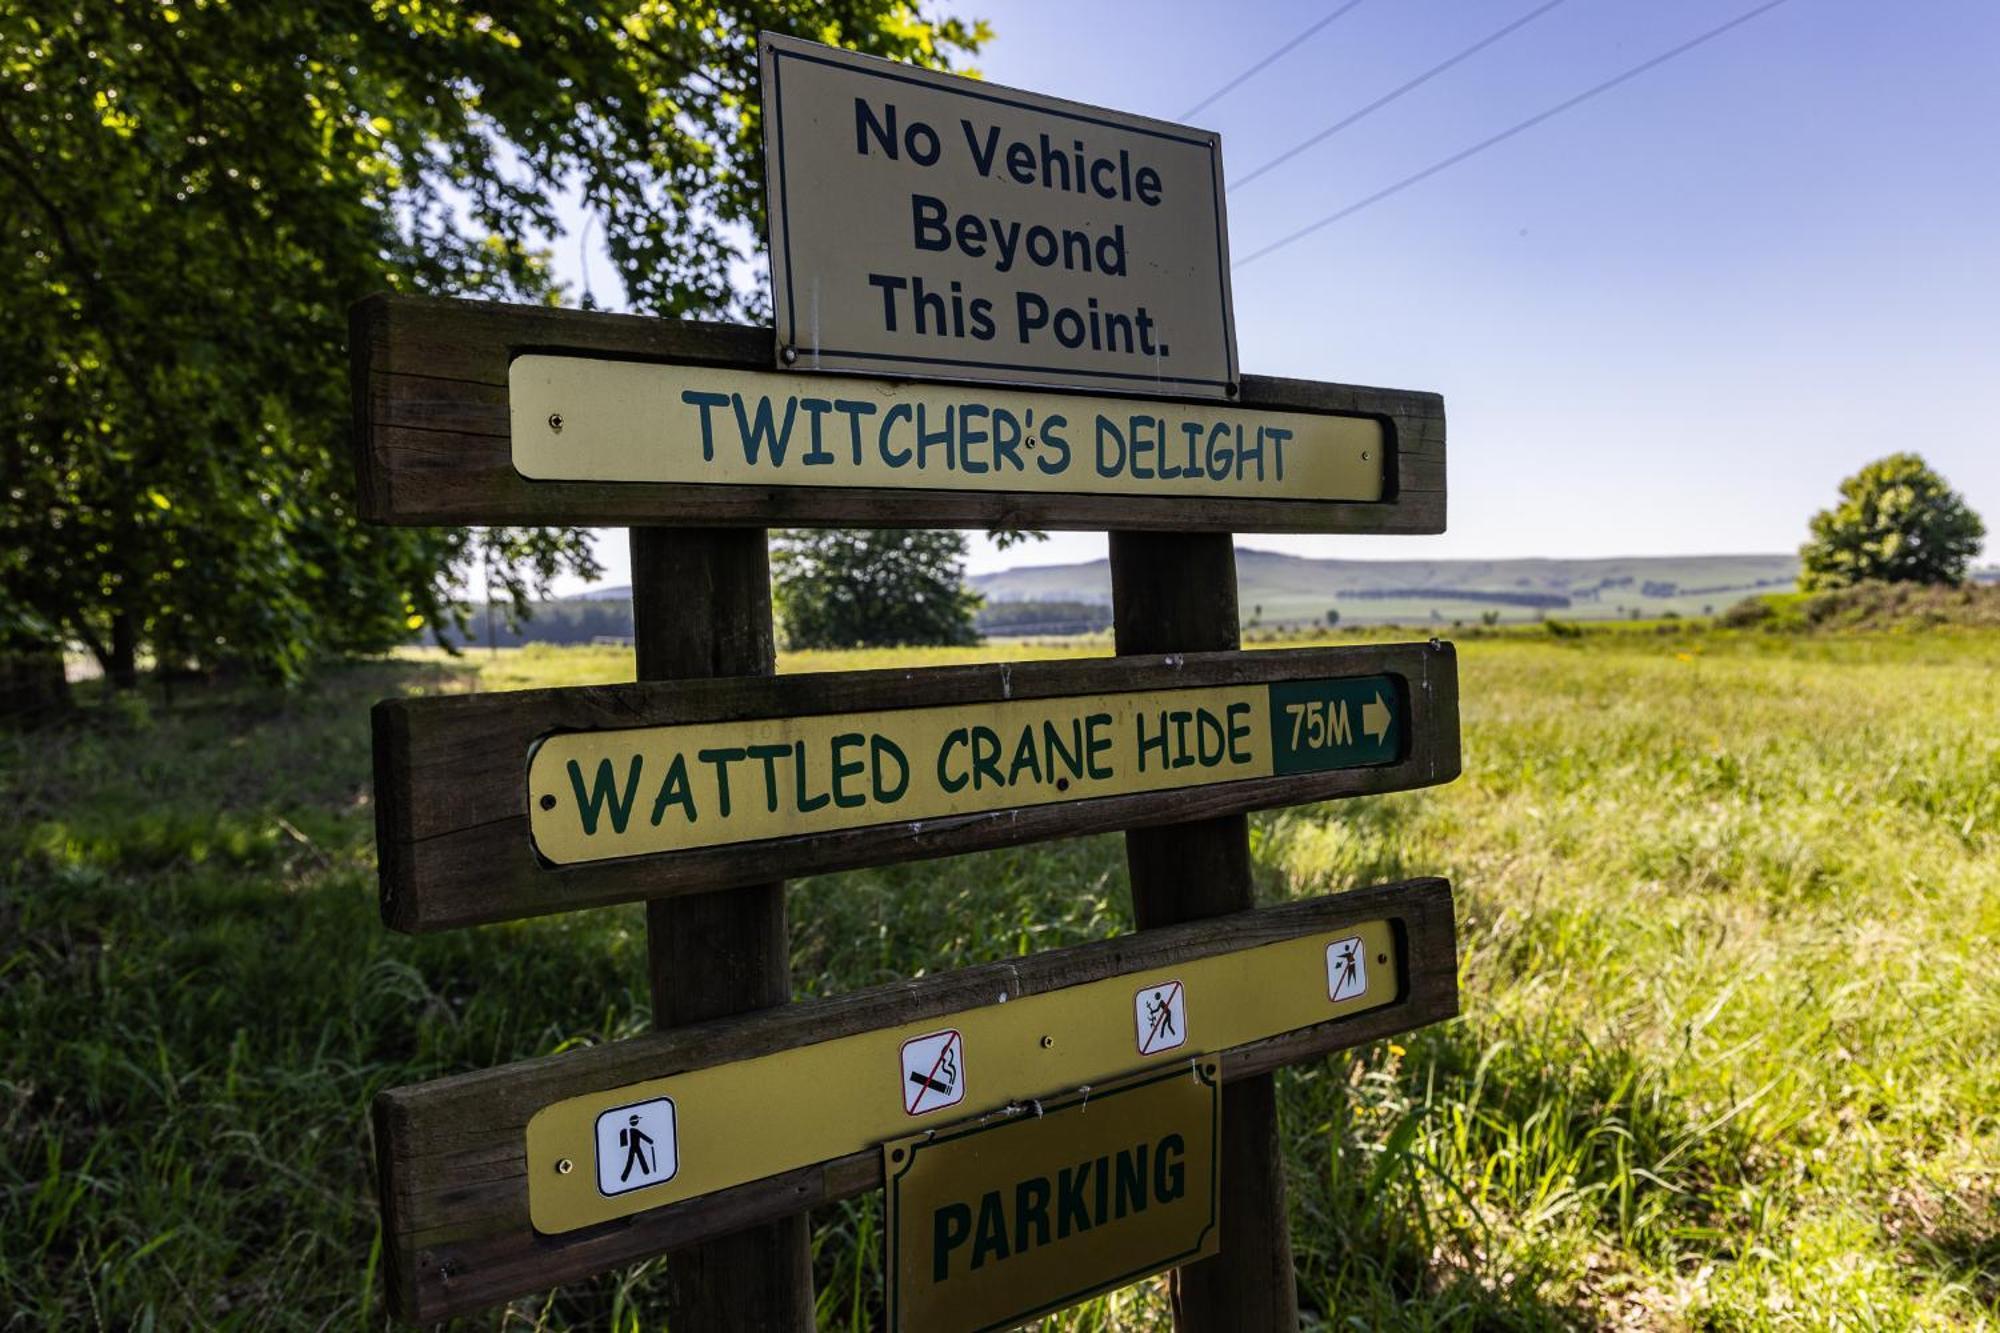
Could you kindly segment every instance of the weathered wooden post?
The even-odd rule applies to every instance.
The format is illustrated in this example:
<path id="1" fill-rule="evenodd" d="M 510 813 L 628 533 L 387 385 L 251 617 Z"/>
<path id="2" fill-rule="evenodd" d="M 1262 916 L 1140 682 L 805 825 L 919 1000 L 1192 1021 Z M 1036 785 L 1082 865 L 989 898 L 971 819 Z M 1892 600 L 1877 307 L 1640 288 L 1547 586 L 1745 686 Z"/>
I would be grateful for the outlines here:
<path id="1" fill-rule="evenodd" d="M 1183 1333 L 1297 1329 L 1298 1313 L 1273 1078 L 1265 1074 L 1228 1084 L 1223 1093 L 1221 1244 L 1218 1255 L 1176 1270 L 1173 1291 L 1176 1326 Z M 1232 651 L 1239 647 L 1238 589 L 1232 539 L 1228 533 L 1195 534 L 1112 532 L 1110 548 L 1116 651 L 1122 655 Z M 1225 814 L 1183 823 L 1128 831 L 1126 843 L 1135 925 L 1144 930 L 1249 910 L 1255 905 L 1245 814 Z"/>
<path id="2" fill-rule="evenodd" d="M 766 529 L 634 528 L 630 535 L 637 677 L 641 681 L 773 675 L 776 667 Z M 724 891 L 657 899 L 647 903 L 648 958 L 655 1027 L 669 1029 L 788 1003 L 791 998 L 784 884 L 781 880 Z M 809 1331 L 815 1322 L 807 1215 L 796 1214 L 673 1252 L 667 1260 L 671 1323 L 676 1327 Z"/>

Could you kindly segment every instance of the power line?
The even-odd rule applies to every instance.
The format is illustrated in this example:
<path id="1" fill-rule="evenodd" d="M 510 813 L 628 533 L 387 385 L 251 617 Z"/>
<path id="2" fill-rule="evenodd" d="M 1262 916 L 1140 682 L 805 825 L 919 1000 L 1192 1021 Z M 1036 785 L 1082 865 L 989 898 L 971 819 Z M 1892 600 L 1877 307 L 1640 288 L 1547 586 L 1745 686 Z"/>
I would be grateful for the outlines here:
<path id="1" fill-rule="evenodd" d="M 1334 213 L 1328 215 L 1237 260 L 1231 267 L 1240 268 L 1398 193 L 1691 50 L 1787 2 L 1783 0 L 1769 1 L 1540 113 Z"/>
<path id="2" fill-rule="evenodd" d="M 1567 0 L 1548 0 L 1543 4 L 1337 122 L 1302 141 L 1230 184 L 1230 190 L 1240 188 L 1308 149 L 1351 126 L 1562 4 Z"/>
<path id="3" fill-rule="evenodd" d="M 1316 33 L 1361 4 L 1364 0 L 1349 0 L 1344 5 L 1317 21 L 1201 101 L 1181 114 L 1179 118 L 1184 121 L 1201 111 L 1270 65 Z"/>

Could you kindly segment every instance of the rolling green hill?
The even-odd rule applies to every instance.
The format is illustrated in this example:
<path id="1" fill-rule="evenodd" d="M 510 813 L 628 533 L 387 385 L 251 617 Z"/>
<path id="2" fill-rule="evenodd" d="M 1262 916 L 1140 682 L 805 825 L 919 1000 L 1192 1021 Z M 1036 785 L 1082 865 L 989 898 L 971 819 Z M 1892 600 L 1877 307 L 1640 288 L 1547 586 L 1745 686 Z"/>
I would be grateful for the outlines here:
<path id="1" fill-rule="evenodd" d="M 1268 628 L 1324 623 L 1328 609 L 1338 609 L 1341 623 L 1423 625 L 1477 622 L 1487 614 L 1509 623 L 1545 617 L 1586 620 L 1713 614 L 1752 594 L 1790 590 L 1796 580 L 1797 560 L 1792 555 L 1731 555 L 1592 559 L 1354 561 L 1308 558 L 1252 549 L 1237 550 L 1242 617 Z M 1071 564 L 1020 567 L 973 577 L 970 584 L 988 600 L 979 626 L 986 635 L 1081 633 L 1097 627 L 1089 609 L 1110 605 L 1109 564 L 1101 560 Z M 490 626 L 478 607 L 465 634 L 446 634 L 464 647 L 492 642 L 504 648 L 534 642 L 576 644 L 630 639 L 630 588 L 606 586 L 536 607 L 533 618 L 511 629 L 501 622 Z"/>
<path id="2" fill-rule="evenodd" d="M 1753 593 L 1788 590 L 1797 578 L 1797 559 L 1790 555 L 1732 555 L 1590 559 L 1450 560 L 1348 560 L 1316 559 L 1251 549 L 1236 552 L 1243 617 L 1268 626 L 1324 622 L 1327 610 L 1338 609 L 1342 623 L 1448 624 L 1493 614 L 1503 621 L 1531 620 L 1540 615 L 1570 620 L 1712 614 Z M 973 587 L 993 603 L 1024 601 L 1110 601 L 1110 579 L 1106 560 L 1074 564 L 1021 567 L 972 578 Z"/>

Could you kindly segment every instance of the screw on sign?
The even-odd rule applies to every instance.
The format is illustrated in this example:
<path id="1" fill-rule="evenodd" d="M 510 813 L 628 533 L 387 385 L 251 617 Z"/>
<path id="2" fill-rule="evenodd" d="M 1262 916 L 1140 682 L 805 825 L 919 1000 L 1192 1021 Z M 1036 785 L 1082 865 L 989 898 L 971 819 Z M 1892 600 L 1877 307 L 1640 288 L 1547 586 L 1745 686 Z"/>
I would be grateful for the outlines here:
<path id="1" fill-rule="evenodd" d="M 958 1104 L 965 1099 L 964 1055 L 961 1034 L 953 1028 L 911 1039 L 902 1046 L 903 1104 L 907 1114 L 916 1116 Z"/>
<path id="2" fill-rule="evenodd" d="M 1135 1019 L 1138 1054 L 1150 1055 L 1179 1047 L 1186 1042 L 1187 1024 L 1185 991 L 1180 981 L 1175 980 L 1140 989 L 1135 998 Z"/>

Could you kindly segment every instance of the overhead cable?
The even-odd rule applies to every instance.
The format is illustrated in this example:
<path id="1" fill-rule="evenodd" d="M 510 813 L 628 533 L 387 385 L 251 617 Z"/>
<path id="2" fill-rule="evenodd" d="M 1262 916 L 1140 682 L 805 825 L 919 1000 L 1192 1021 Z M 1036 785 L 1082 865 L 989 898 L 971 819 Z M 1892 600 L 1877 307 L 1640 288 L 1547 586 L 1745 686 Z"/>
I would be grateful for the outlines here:
<path id="1" fill-rule="evenodd" d="M 1178 119 L 1187 120 L 1227 94 L 1289 52 L 1310 37 L 1360 5 L 1364 0 L 1348 0 L 1348 2 L 1320 19 L 1183 113 Z"/>
<path id="2" fill-rule="evenodd" d="M 1235 261 L 1231 268 L 1239 268 L 1286 247 L 1307 236 L 1359 212 L 1624 83 L 1734 29 L 1788 1 L 1782 0 L 1769 1 L 1541 112 L 1358 201 L 1321 218 Z"/>
<path id="3" fill-rule="evenodd" d="M 1562 4 L 1567 0 L 1549 0 L 1545 3 L 1413 78 L 1337 122 L 1319 131 L 1229 184 L 1232 191 L 1264 175 L 1291 158 L 1351 126 Z"/>

